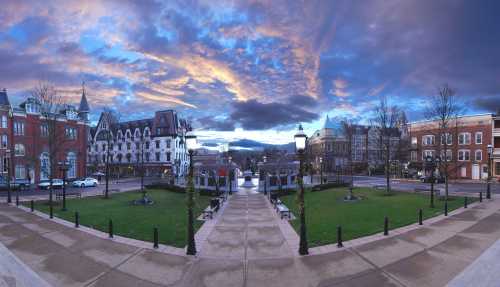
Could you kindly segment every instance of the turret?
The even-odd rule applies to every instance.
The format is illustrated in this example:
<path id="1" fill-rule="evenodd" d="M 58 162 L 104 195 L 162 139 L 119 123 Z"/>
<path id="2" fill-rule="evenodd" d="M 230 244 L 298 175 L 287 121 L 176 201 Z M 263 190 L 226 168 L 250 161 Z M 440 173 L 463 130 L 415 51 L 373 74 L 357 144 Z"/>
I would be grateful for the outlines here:
<path id="1" fill-rule="evenodd" d="M 86 97 L 86 93 L 84 83 L 82 83 L 82 95 L 78 111 L 78 115 L 80 119 L 86 122 L 89 122 L 89 113 L 90 111 L 88 103 Z"/>
<path id="2" fill-rule="evenodd" d="M 0 106 L 1 108 L 5 108 L 9 109 L 10 107 L 10 103 L 8 98 L 7 91 L 4 87 L 1 91 L 0 89 Z"/>

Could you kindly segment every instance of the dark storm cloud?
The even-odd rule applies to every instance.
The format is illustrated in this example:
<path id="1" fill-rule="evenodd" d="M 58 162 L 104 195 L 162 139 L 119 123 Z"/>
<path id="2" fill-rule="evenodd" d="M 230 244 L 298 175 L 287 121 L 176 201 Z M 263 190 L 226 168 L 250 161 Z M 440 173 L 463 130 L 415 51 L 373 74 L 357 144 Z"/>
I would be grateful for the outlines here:
<path id="1" fill-rule="evenodd" d="M 231 120 L 225 119 L 227 120 L 217 120 L 210 116 L 199 118 L 198 117 L 197 121 L 200 127 L 207 130 L 224 131 L 233 131 L 235 128 L 234 122 Z"/>
<path id="2" fill-rule="evenodd" d="M 230 119 L 239 123 L 242 128 L 249 130 L 262 130 L 274 128 L 281 126 L 295 124 L 302 122 L 310 122 L 318 118 L 318 114 L 313 113 L 294 105 L 278 103 L 261 103 L 255 100 L 251 100 L 246 102 L 237 102 L 233 104 L 233 110 L 230 116 Z"/>
<path id="3" fill-rule="evenodd" d="M 485 97 L 476 99 L 473 103 L 476 107 L 485 111 L 500 114 L 500 92 L 499 95 L 495 96 Z"/>
<path id="4" fill-rule="evenodd" d="M 288 103 L 292 105 L 306 107 L 314 107 L 318 105 L 318 102 L 314 99 L 310 97 L 302 95 L 295 95 L 288 98 Z"/>

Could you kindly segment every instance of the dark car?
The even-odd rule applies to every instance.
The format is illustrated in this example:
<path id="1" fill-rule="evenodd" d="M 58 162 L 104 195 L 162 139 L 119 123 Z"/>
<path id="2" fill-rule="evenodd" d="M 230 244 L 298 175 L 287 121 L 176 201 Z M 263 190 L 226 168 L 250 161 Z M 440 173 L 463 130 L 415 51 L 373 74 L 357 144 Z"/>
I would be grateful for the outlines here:
<path id="1" fill-rule="evenodd" d="M 431 183 L 431 179 L 433 179 L 429 176 L 427 175 L 425 176 L 421 176 L 420 178 L 421 182 L 426 183 Z M 435 176 L 434 179 L 434 183 L 445 183 L 445 178 L 441 176 Z"/>
<path id="2" fill-rule="evenodd" d="M 27 179 L 11 179 L 10 184 L 11 189 L 21 189 L 21 190 L 29 188 L 31 184 L 29 180 Z M 5 190 L 6 190 L 8 185 L 7 178 L 3 177 L 0 177 L 0 189 Z"/>

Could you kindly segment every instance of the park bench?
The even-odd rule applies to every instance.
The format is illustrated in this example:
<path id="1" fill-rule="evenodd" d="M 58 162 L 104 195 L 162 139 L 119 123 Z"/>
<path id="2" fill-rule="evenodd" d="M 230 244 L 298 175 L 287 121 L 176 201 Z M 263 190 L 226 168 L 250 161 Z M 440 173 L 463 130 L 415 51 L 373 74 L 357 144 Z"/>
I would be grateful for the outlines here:
<path id="1" fill-rule="evenodd" d="M 70 191 L 66 191 L 65 193 L 65 197 L 68 198 L 72 198 L 70 197 L 77 198 L 81 198 L 81 191 L 77 190 L 72 190 Z M 62 190 L 58 190 L 57 192 L 56 190 L 56 200 L 59 200 L 63 198 L 63 192 Z"/>
<path id="2" fill-rule="evenodd" d="M 206 219 L 208 217 L 211 219 L 213 219 L 213 213 L 216 212 L 216 208 L 210 205 L 208 206 L 203 211 L 203 219 Z"/>
<path id="3" fill-rule="evenodd" d="M 289 208 L 284 205 L 284 204 L 281 203 L 276 206 L 277 212 L 281 213 L 280 214 L 281 219 L 283 219 L 285 215 L 289 218 L 287 219 L 291 219 L 291 213 Z"/>
<path id="4" fill-rule="evenodd" d="M 414 190 L 416 192 L 429 192 L 430 194 L 431 189 L 429 188 L 416 187 Z M 435 188 L 434 191 L 434 195 L 438 197 L 440 196 L 442 192 L 441 189 L 437 188 Z"/>

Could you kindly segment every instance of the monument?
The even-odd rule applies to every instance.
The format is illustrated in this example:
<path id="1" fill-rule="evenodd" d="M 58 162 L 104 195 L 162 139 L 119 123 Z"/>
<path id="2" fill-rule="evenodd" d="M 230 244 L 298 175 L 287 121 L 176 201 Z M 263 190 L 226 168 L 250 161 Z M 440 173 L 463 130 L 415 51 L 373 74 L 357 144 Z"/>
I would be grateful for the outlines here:
<path id="1" fill-rule="evenodd" d="M 255 186 L 252 181 L 253 174 L 252 171 L 248 170 L 247 170 L 243 172 L 244 181 L 242 185 L 242 187 L 245 187 L 250 188 Z"/>

